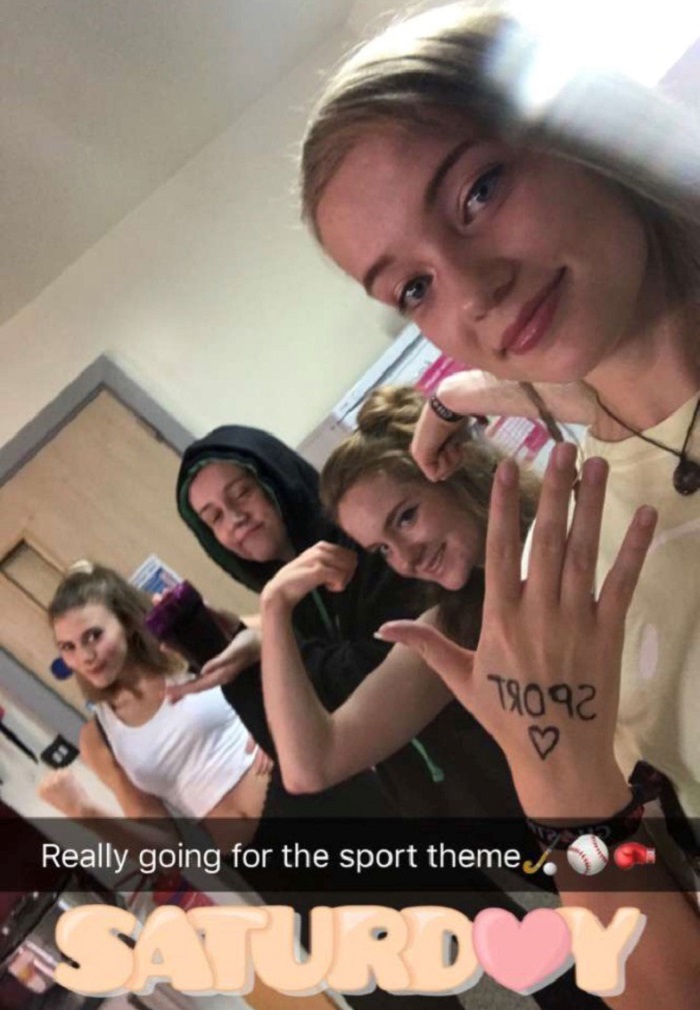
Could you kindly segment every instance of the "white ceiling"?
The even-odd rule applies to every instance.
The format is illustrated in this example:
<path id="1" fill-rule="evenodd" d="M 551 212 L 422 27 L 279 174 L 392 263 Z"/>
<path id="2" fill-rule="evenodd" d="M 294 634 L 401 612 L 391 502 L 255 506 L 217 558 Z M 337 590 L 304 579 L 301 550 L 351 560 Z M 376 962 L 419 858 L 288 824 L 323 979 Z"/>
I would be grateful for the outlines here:
<path id="1" fill-rule="evenodd" d="M 355 35 L 386 21 L 386 13 L 415 7 L 415 0 L 0 0 L 0 326 L 30 301 L 113 226 L 234 121 L 245 109 L 342 26 Z M 679 16 L 687 0 L 667 0 L 679 38 L 671 38 L 676 56 L 698 35 L 699 14 Z M 554 0 L 510 0 L 550 22 Z M 620 9 L 620 17 L 634 0 L 596 0 Z M 648 14 L 655 32 L 660 33 L 659 20 Z M 421 0 L 420 6 L 433 6 L 441 0 Z"/>
<path id="2" fill-rule="evenodd" d="M 354 0 L 0 0 L 0 222 L 0 325 L 31 300 L 83 252 L 241 114 L 244 109 L 347 21 Z"/>

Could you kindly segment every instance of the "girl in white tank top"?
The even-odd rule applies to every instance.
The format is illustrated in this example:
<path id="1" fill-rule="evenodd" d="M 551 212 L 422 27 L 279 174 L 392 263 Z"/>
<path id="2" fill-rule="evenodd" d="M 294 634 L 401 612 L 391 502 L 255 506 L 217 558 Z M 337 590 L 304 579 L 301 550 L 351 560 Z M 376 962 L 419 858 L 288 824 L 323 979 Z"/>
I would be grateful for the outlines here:
<path id="1" fill-rule="evenodd" d="M 132 818 L 183 815 L 199 820 L 212 817 L 260 817 L 264 804 L 270 768 L 251 769 L 256 757 L 244 725 L 219 688 L 187 695 L 175 704 L 167 698 L 167 689 L 180 681 L 185 673 L 179 660 L 164 654 L 143 623 L 151 601 L 111 569 L 82 563 L 62 581 L 48 610 L 61 656 L 76 675 L 86 700 L 90 702 L 96 715 L 82 729 L 80 743 L 81 757 L 114 793 L 125 815 Z M 99 815 L 70 774 L 64 772 L 42 784 L 42 796 L 73 817 Z"/>

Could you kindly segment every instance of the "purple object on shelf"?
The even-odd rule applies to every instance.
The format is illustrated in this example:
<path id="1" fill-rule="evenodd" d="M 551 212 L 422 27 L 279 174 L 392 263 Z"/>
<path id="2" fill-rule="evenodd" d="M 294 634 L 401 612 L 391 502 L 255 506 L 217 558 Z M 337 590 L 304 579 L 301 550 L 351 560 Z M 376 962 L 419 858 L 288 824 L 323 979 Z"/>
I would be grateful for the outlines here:
<path id="1" fill-rule="evenodd" d="M 224 631 L 221 625 L 205 604 L 199 592 L 188 581 L 183 581 L 168 592 L 153 608 L 146 617 L 146 625 L 153 635 L 164 644 L 176 650 L 198 671 L 207 661 L 220 653 L 230 641 L 230 637 Z"/>

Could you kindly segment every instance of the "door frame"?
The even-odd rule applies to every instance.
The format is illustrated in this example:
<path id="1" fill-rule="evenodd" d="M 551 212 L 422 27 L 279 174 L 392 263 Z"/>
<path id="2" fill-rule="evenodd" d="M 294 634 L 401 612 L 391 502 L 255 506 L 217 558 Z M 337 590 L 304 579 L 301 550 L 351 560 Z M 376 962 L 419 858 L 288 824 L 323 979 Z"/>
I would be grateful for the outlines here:
<path id="1" fill-rule="evenodd" d="M 134 413 L 152 429 L 155 437 L 170 445 L 180 456 L 195 437 L 140 386 L 108 355 L 102 354 L 86 368 L 12 438 L 0 450 L 0 486 L 8 480 L 37 453 L 92 400 L 103 390 L 108 391 Z M 84 721 L 77 712 L 0 646 L 0 688 L 30 715 L 77 746 L 79 733 Z"/>

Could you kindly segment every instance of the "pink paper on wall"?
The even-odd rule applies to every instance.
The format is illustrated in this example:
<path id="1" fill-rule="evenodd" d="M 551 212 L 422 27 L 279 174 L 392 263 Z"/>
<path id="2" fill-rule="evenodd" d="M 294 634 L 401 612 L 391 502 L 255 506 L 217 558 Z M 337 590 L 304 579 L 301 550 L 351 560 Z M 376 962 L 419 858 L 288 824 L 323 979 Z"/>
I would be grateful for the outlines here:
<path id="1" fill-rule="evenodd" d="M 543 422 L 528 419 L 512 417 L 496 417 L 491 422 L 485 432 L 486 437 L 494 443 L 503 452 L 522 462 L 531 463 L 539 453 L 551 439 Z"/>
<path id="2" fill-rule="evenodd" d="M 422 374 L 417 383 L 417 388 L 421 390 L 426 396 L 430 396 L 435 390 L 441 381 L 448 376 L 459 372 L 467 370 L 466 366 L 462 363 L 455 360 L 446 355 L 440 354 Z"/>

